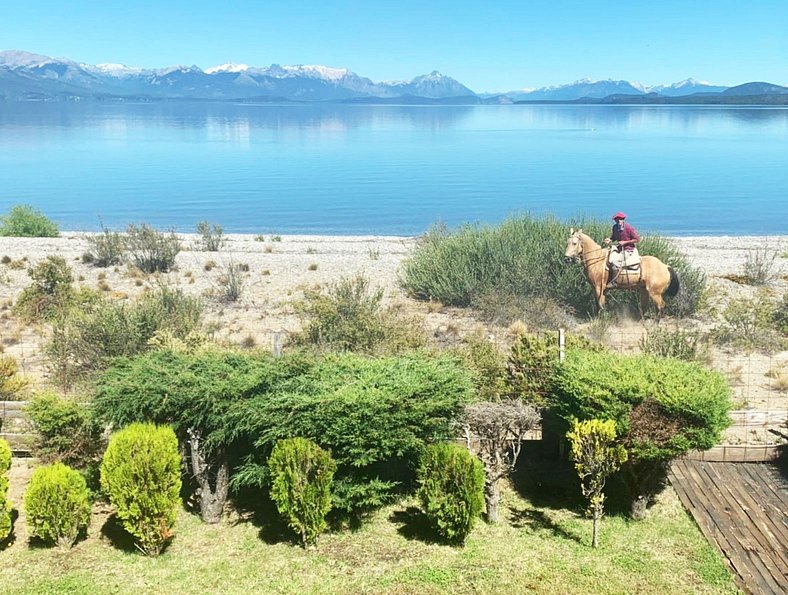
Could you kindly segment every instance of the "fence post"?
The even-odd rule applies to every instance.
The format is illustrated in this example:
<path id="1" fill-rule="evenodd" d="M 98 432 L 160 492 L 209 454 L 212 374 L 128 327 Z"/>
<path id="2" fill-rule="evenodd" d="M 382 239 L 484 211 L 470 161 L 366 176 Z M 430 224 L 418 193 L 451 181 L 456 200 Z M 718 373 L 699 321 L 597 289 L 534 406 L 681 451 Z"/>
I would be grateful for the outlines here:
<path id="1" fill-rule="evenodd" d="M 559 362 L 563 362 L 565 358 L 565 331 L 563 328 L 559 328 Z"/>
<path id="2" fill-rule="evenodd" d="M 275 358 L 279 358 L 282 354 L 281 337 L 281 332 L 274 332 L 272 339 L 272 353 Z"/>

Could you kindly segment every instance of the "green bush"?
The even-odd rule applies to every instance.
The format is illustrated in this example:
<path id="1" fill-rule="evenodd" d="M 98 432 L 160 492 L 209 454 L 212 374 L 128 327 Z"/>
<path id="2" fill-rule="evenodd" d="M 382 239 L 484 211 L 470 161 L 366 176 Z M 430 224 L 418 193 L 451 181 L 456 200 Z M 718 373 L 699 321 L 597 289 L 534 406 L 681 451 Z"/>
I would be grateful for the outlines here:
<path id="1" fill-rule="evenodd" d="M 96 267 L 106 267 L 120 264 L 125 261 L 126 243 L 125 238 L 118 232 L 109 230 L 102 226 L 102 233 L 93 235 L 87 237 L 87 242 L 89 246 L 87 257 L 83 256 L 83 260 L 93 263 Z"/>
<path id="2" fill-rule="evenodd" d="M 37 468 L 33 473 L 24 498 L 25 509 L 29 533 L 47 543 L 69 548 L 74 544 L 80 533 L 86 529 L 89 523 L 91 509 L 88 490 L 85 480 L 80 473 L 61 463 L 54 464 Z"/>
<path id="3" fill-rule="evenodd" d="M 175 434 L 170 427 L 144 423 L 135 423 L 117 432 L 111 437 L 101 465 L 101 486 L 112 504 L 123 527 L 135 540 L 140 550 L 147 555 L 154 556 L 159 554 L 173 535 L 172 528 L 176 520 L 181 484 L 181 459 Z"/>
<path id="4" fill-rule="evenodd" d="M 72 286 L 73 278 L 72 270 L 63 258 L 59 256 L 48 256 L 27 271 L 33 282 L 23 290 L 14 307 L 15 313 L 27 320 L 51 319 L 56 315 L 74 304 L 77 295 Z"/>
<path id="5" fill-rule="evenodd" d="M 431 524 L 441 537 L 451 542 L 463 543 L 483 510 L 484 504 L 484 472 L 481 462 L 472 455 L 466 448 L 452 444 L 436 444 L 428 447 L 422 459 L 419 475 L 419 486 L 418 494 L 423 510 Z"/>
<path id="6" fill-rule="evenodd" d="M 177 254 L 181 251 L 182 247 L 181 241 L 174 232 L 164 233 L 157 230 L 147 224 L 137 225 L 128 225 L 126 239 L 126 247 L 132 261 L 138 269 L 146 273 L 167 272 L 173 268 Z"/>
<path id="7" fill-rule="evenodd" d="M 465 225 L 452 232 L 441 226 L 434 226 L 422 237 L 412 255 L 404 264 L 403 287 L 413 295 L 426 299 L 434 299 L 449 305 L 468 306 L 485 299 L 488 294 L 556 300 L 571 312 L 585 316 L 593 311 L 593 293 L 579 267 L 565 264 L 564 254 L 570 226 L 581 227 L 586 233 L 599 240 L 609 236 L 610 224 L 601 221 L 563 222 L 553 218 L 540 218 L 524 215 L 511 218 L 497 226 Z M 705 286 L 705 277 L 699 270 L 692 267 L 674 244 L 666 239 L 644 233 L 639 247 L 641 254 L 655 256 L 675 269 L 681 277 L 681 298 L 670 301 L 667 312 L 680 315 L 690 314 L 697 308 Z M 633 309 L 637 308 L 637 292 L 612 292 L 607 302 L 613 307 L 624 304 Z"/>
<path id="8" fill-rule="evenodd" d="M 788 292 L 783 295 L 782 300 L 778 303 L 773 312 L 772 317 L 772 322 L 777 331 L 788 338 Z"/>
<path id="9" fill-rule="evenodd" d="M 36 395 L 25 410 L 38 436 L 32 453 L 45 463 L 60 462 L 83 471 L 92 484 L 97 478 L 97 470 L 105 442 L 101 425 L 94 417 L 89 406 L 72 398 L 66 398 L 50 392 L 46 392 Z"/>
<path id="10" fill-rule="evenodd" d="M 207 221 L 200 221 L 197 225 L 197 232 L 200 237 L 200 241 L 199 248 L 204 251 L 219 251 L 225 243 L 222 226 L 217 224 L 212 225 Z"/>
<path id="11" fill-rule="evenodd" d="M 130 304 L 104 298 L 82 309 L 73 309 L 55 322 L 51 338 L 46 350 L 54 375 L 63 387 L 71 386 L 76 380 L 105 367 L 112 357 L 129 356 L 146 351 L 151 348 L 150 342 L 159 334 L 167 332 L 177 339 L 184 339 L 199 328 L 202 316 L 203 306 L 200 300 L 186 295 L 180 290 L 163 285 L 158 290 L 145 293 Z"/>
<path id="12" fill-rule="evenodd" d="M 331 488 L 336 465 L 329 453 L 310 440 L 299 438 L 292 438 L 277 442 L 269 458 L 268 463 L 272 479 L 271 496 L 279 511 L 288 521 L 289 525 L 300 534 L 303 547 L 315 543 L 319 534 L 323 532 L 327 525 L 325 518 L 331 508 L 332 497 Z"/>
<path id="13" fill-rule="evenodd" d="M 0 236 L 31 237 L 55 237 L 59 236 L 59 231 L 58 226 L 39 211 L 28 205 L 17 205 L 12 207 L 8 213 L 4 216 L 0 217 Z"/>
<path id="14" fill-rule="evenodd" d="M 0 355 L 0 401 L 9 400 L 17 400 L 30 383 L 30 379 L 26 376 L 19 373 L 19 366 L 15 358 L 10 355 Z"/>
<path id="15" fill-rule="evenodd" d="M 618 433 L 628 451 L 629 459 L 623 469 L 633 497 L 633 516 L 640 517 L 664 478 L 665 467 L 671 459 L 693 449 L 706 450 L 715 445 L 730 422 L 731 391 L 723 375 L 690 362 L 646 356 L 629 356 L 613 353 L 569 350 L 564 363 L 557 367 L 552 377 L 552 413 L 558 415 L 560 435 L 565 435 L 573 419 L 613 419 Z"/>
<path id="16" fill-rule="evenodd" d="M 706 364 L 710 358 L 709 346 L 706 339 L 698 332 L 676 328 L 675 330 L 661 326 L 647 332 L 641 339 L 639 343 L 641 349 L 644 354 L 673 358 L 688 361 L 694 361 Z"/>
<path id="17" fill-rule="evenodd" d="M 383 289 L 371 290 L 368 280 L 361 275 L 354 278 L 344 278 L 327 288 L 325 292 L 318 290 L 305 292 L 304 300 L 297 304 L 297 310 L 304 323 L 303 332 L 296 337 L 296 342 L 326 350 L 349 351 L 373 353 L 397 353 L 423 346 L 424 340 L 411 322 L 400 319 L 391 310 L 382 310 Z"/>
<path id="18" fill-rule="evenodd" d="M 755 296 L 735 298 L 729 301 L 722 313 L 722 322 L 713 330 L 713 335 L 717 342 L 736 346 L 745 349 L 759 349 L 769 351 L 780 348 L 786 343 L 774 327 L 779 327 L 779 320 L 775 326 L 775 313 L 779 311 L 779 307 L 774 301 L 772 293 L 766 289 L 761 289 Z"/>
<path id="19" fill-rule="evenodd" d="M 286 374 L 262 384 L 252 399 L 243 402 L 235 413 L 236 420 L 231 425 L 254 441 L 260 455 L 269 452 L 278 440 L 294 437 L 309 438 L 330 449 L 338 465 L 334 493 L 334 508 L 341 513 L 358 514 L 389 501 L 396 491 L 411 488 L 420 455 L 428 442 L 449 437 L 452 433 L 451 424 L 474 395 L 471 375 L 458 359 L 445 355 L 437 357 L 421 354 L 371 359 L 351 354 L 335 354 L 322 358 L 291 360 Z M 259 455 L 251 460 L 259 466 L 246 465 L 236 480 L 238 485 L 264 483 L 264 470 Z M 255 468 L 260 472 L 255 480 Z"/>
<path id="20" fill-rule="evenodd" d="M 5 439 L 0 438 L 0 543 L 1 545 L 10 534 L 12 527 L 12 519 L 11 515 L 12 509 L 8 496 L 9 482 L 8 473 L 11 464 L 12 452 L 8 443 Z"/>

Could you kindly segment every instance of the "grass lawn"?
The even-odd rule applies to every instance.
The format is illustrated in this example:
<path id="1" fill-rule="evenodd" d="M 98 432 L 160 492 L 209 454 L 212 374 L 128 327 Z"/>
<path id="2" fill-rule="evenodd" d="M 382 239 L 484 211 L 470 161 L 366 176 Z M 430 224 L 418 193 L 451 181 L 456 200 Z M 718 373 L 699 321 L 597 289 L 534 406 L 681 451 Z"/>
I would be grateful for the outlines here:
<path id="1" fill-rule="evenodd" d="M 590 548 L 591 524 L 576 511 L 554 506 L 536 506 L 512 489 L 505 491 L 500 524 L 491 527 L 480 521 L 462 549 L 434 542 L 411 498 L 378 511 L 360 529 L 323 535 L 317 548 L 305 551 L 289 539 L 279 523 L 264 519 L 235 515 L 218 526 L 207 525 L 183 510 L 175 527 L 175 538 L 164 554 L 152 560 L 134 552 L 113 530 L 105 506 L 98 504 L 86 538 L 68 552 L 30 545 L 21 515 L 16 522 L 16 539 L 0 555 L 0 592 L 5 593 L 394 593 L 731 593 L 737 591 L 725 566 L 682 507 L 671 488 L 665 491 L 644 522 L 631 522 L 622 516 L 612 515 L 603 519 L 600 550 Z"/>

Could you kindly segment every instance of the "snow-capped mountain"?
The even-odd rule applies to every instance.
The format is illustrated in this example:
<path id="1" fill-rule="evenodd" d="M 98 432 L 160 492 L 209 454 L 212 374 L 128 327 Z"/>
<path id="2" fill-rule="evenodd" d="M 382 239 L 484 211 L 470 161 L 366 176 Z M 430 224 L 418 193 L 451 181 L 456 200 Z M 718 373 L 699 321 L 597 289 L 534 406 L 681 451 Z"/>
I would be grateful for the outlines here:
<path id="1" fill-rule="evenodd" d="M 688 95 L 695 93 L 718 93 L 726 90 L 728 87 L 715 85 L 704 81 L 699 81 L 693 78 L 689 78 L 682 81 L 668 85 L 659 85 L 648 87 L 646 92 L 654 92 L 664 96 L 674 97 Z"/>
<path id="2" fill-rule="evenodd" d="M 612 95 L 620 94 L 641 95 L 647 92 L 644 86 L 638 83 L 620 80 L 595 81 L 591 79 L 582 79 L 569 84 L 539 88 L 529 91 L 523 91 L 508 93 L 506 94 L 516 100 L 537 101 L 551 100 L 558 101 L 574 100 L 586 97 L 595 98 L 602 98 Z"/>

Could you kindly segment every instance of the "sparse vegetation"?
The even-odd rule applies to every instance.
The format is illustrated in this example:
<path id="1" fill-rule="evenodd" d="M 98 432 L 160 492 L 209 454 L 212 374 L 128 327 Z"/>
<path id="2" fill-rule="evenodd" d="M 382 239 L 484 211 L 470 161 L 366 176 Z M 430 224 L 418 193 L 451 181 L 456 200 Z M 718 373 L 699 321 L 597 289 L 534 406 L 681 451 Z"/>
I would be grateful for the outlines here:
<path id="1" fill-rule="evenodd" d="M 197 225 L 197 233 L 200 237 L 198 246 L 200 250 L 213 252 L 218 251 L 223 247 L 226 242 L 224 235 L 223 229 L 221 225 L 215 224 L 211 225 L 208 221 L 200 221 Z"/>
<path id="2" fill-rule="evenodd" d="M 102 225 L 102 232 L 97 234 L 86 237 L 90 249 L 82 258 L 83 262 L 90 263 L 98 267 L 107 267 L 117 265 L 123 263 L 126 257 L 126 238 L 118 232 L 109 230 Z"/>
<path id="3" fill-rule="evenodd" d="M 749 284 L 757 286 L 765 285 L 776 276 L 775 265 L 778 254 L 776 250 L 764 246 L 750 250 L 746 253 L 743 276 Z"/>
<path id="4" fill-rule="evenodd" d="M 181 251 L 182 247 L 181 241 L 173 231 L 166 233 L 157 230 L 147 224 L 137 225 L 130 224 L 127 228 L 126 246 L 130 257 L 135 266 L 145 273 L 167 272 L 173 268 L 177 254 Z"/>
<path id="5" fill-rule="evenodd" d="M 227 265 L 225 273 L 220 281 L 222 285 L 221 294 L 221 300 L 228 302 L 235 302 L 239 300 L 243 292 L 245 278 L 243 274 L 244 265 L 233 263 L 232 262 Z M 248 264 L 246 268 L 248 271 Z"/>
<path id="6" fill-rule="evenodd" d="M 639 343 L 642 353 L 663 357 L 670 357 L 686 361 L 694 361 L 704 363 L 708 363 L 710 356 L 708 340 L 697 331 L 677 329 L 673 330 L 664 326 L 660 326 L 647 332 L 641 339 Z"/>
<path id="7" fill-rule="evenodd" d="M 14 307 L 14 312 L 24 319 L 30 321 L 54 318 L 59 311 L 63 311 L 74 304 L 77 295 L 72 286 L 73 276 L 71 268 L 61 256 L 49 256 L 30 269 L 28 273 L 32 280 L 31 285 L 24 289 Z"/>
<path id="8" fill-rule="evenodd" d="M 767 351 L 773 351 L 786 343 L 785 337 L 778 331 L 782 326 L 782 304 L 776 303 L 772 294 L 767 288 L 761 288 L 756 296 L 730 299 L 722 313 L 722 322 L 713 330 L 713 335 L 716 341 L 722 344 L 731 345 L 749 350 L 756 349 Z"/>
<path id="9" fill-rule="evenodd" d="M 0 236 L 25 237 L 55 237 L 59 236 L 59 230 L 57 224 L 46 217 L 43 213 L 29 205 L 17 205 L 12 207 L 6 215 L 0 217 Z"/>

